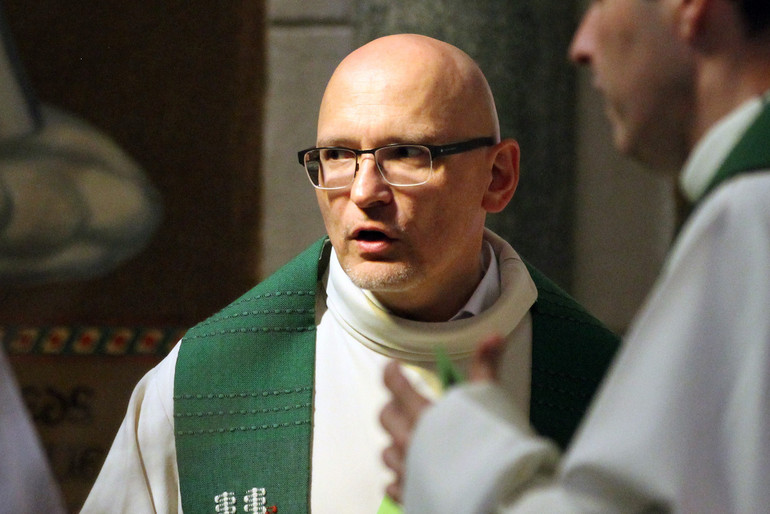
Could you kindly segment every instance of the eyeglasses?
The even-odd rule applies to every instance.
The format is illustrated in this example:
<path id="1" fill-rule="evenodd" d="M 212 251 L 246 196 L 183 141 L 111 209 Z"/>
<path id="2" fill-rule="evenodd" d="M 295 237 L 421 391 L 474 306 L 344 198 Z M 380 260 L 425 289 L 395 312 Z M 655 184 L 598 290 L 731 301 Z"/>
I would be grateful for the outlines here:
<path id="1" fill-rule="evenodd" d="M 372 154 L 382 178 L 390 185 L 403 187 L 416 186 L 426 183 L 431 177 L 433 160 L 442 156 L 460 153 L 495 144 L 495 139 L 491 137 L 484 137 L 443 145 L 391 144 L 366 150 L 358 150 L 341 147 L 316 147 L 298 151 L 299 164 L 303 165 L 314 188 L 325 190 L 343 189 L 352 184 L 359 167 L 359 156 L 363 154 Z"/>

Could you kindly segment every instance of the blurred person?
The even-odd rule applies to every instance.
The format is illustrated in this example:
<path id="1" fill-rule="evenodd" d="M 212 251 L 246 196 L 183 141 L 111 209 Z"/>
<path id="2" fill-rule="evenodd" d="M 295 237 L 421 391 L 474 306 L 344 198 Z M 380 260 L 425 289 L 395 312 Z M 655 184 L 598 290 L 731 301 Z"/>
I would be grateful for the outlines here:
<path id="1" fill-rule="evenodd" d="M 523 414 L 499 387 L 500 338 L 487 338 L 477 347 L 472 374 L 475 382 L 455 389 L 433 406 L 406 382 L 397 365 L 389 365 L 384 377 L 394 396 L 380 416 L 393 439 L 383 458 L 398 475 L 387 491 L 398 499 L 403 493 L 405 512 L 424 514 L 451 512 L 622 512 L 764 513 L 770 504 L 770 387 L 770 93 L 770 3 L 747 0 L 602 0 L 591 2 L 574 37 L 569 55 L 577 63 L 592 68 L 595 86 L 604 94 L 616 148 L 642 162 L 679 178 L 679 186 L 692 211 L 677 236 L 661 274 L 625 338 L 622 348 L 574 440 L 563 454 L 548 438 L 536 435 Z"/>

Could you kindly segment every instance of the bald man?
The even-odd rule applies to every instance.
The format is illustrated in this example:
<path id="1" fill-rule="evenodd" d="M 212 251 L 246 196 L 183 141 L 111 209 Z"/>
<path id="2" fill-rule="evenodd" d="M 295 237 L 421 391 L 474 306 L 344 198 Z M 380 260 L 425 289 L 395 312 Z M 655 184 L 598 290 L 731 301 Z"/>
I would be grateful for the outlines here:
<path id="1" fill-rule="evenodd" d="M 381 378 L 384 367 L 395 358 L 406 364 L 411 383 L 430 396 L 440 389 L 436 366 L 437 355 L 445 356 L 462 373 L 478 339 L 492 331 L 505 337 L 506 365 L 503 373 L 506 391 L 539 430 L 563 444 L 567 444 L 615 349 L 617 338 L 538 272 L 524 263 L 510 245 L 484 227 L 486 214 L 503 210 L 514 194 L 519 176 L 519 147 L 513 139 L 501 139 L 492 93 L 478 66 L 463 51 L 442 42 L 418 35 L 394 35 L 376 40 L 351 53 L 334 71 L 321 102 L 316 145 L 297 154 L 315 191 L 328 236 L 219 313 L 190 330 L 174 351 L 136 386 L 125 420 L 82 512 L 262 512 L 377 513 L 391 475 L 379 458 L 387 442 L 377 417 L 387 397 Z"/>

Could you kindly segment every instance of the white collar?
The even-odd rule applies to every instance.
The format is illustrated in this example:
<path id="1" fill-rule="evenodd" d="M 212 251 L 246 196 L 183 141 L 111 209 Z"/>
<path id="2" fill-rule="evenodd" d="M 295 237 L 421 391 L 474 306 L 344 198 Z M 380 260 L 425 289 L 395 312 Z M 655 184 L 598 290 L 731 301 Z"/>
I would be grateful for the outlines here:
<path id="1" fill-rule="evenodd" d="M 477 315 L 494 303 L 500 295 L 500 284 L 499 267 L 492 247 L 489 242 L 484 239 L 480 259 L 482 266 L 483 276 L 475 291 L 466 303 L 450 320 L 454 320 L 461 319 Z"/>
<path id="2" fill-rule="evenodd" d="M 437 346 L 443 346 L 450 358 L 458 359 L 470 356 L 480 339 L 492 333 L 508 336 L 519 323 L 537 298 L 537 290 L 523 262 L 510 245 L 489 230 L 485 230 L 484 238 L 490 245 L 496 258 L 499 273 L 492 272 L 493 265 L 487 271 L 487 275 L 500 277 L 498 283 L 499 295 L 487 308 L 472 317 L 437 323 L 412 321 L 391 314 L 362 290 L 355 286 L 342 269 L 333 251 L 329 265 L 329 277 L 326 288 L 328 308 L 340 325 L 354 338 L 371 349 L 387 356 L 413 362 L 434 361 Z M 483 279 L 476 291 L 484 291 L 488 286 L 488 281 Z"/>
<path id="3" fill-rule="evenodd" d="M 748 128 L 760 113 L 769 97 L 769 92 L 762 96 L 758 96 L 746 101 L 714 125 L 700 140 L 690 155 L 680 175 L 680 188 L 688 200 L 693 203 L 697 202 L 705 192 L 717 171 Z"/>

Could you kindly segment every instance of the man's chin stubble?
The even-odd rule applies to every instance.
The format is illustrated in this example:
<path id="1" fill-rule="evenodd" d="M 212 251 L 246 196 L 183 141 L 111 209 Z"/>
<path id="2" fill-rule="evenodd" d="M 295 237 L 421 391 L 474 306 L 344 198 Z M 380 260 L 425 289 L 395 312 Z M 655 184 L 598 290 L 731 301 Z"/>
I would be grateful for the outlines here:
<path id="1" fill-rule="evenodd" d="M 343 268 L 346 273 L 357 287 L 374 292 L 395 292 L 406 288 L 413 282 L 417 275 L 417 271 L 412 267 L 404 266 L 393 269 L 361 270 L 351 266 Z"/>

